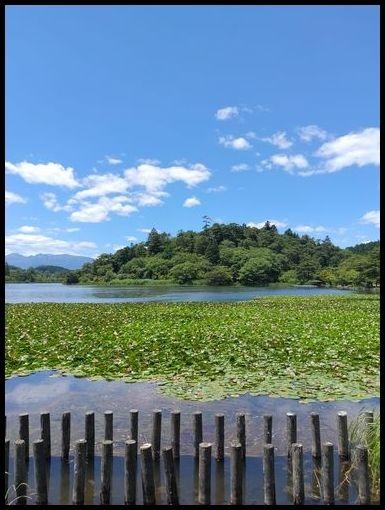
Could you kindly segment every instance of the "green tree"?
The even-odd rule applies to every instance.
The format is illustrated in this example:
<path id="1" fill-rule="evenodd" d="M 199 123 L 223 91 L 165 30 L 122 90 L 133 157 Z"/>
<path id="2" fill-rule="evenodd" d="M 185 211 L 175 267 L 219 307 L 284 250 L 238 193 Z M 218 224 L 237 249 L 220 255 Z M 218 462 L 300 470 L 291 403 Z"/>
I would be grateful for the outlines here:
<path id="1" fill-rule="evenodd" d="M 162 237 L 157 231 L 154 227 L 152 229 L 148 236 L 147 243 L 148 254 L 150 255 L 154 255 L 162 251 L 163 244 Z"/>
<path id="2" fill-rule="evenodd" d="M 197 278 L 198 271 L 196 265 L 190 262 L 184 262 L 173 267 L 169 274 L 177 283 L 182 284 L 190 283 Z"/>
<path id="3" fill-rule="evenodd" d="M 222 266 L 216 266 L 210 270 L 204 276 L 206 284 L 215 286 L 220 285 L 230 285 L 233 281 L 232 274 L 228 267 Z"/>
<path id="4" fill-rule="evenodd" d="M 239 273 L 239 281 L 245 285 L 263 285 L 277 281 L 279 275 L 280 269 L 275 260 L 264 258 L 251 258 L 244 264 Z"/>

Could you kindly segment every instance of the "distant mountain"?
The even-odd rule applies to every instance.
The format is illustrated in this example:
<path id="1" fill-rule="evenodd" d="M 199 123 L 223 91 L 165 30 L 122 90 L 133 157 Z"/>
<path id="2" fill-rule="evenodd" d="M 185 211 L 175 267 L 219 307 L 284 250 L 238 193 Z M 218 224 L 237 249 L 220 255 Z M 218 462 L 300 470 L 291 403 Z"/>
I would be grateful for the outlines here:
<path id="1" fill-rule="evenodd" d="M 89 257 L 61 254 L 56 255 L 52 254 L 41 254 L 26 256 L 16 253 L 13 253 L 6 255 L 5 259 L 8 264 L 24 269 L 31 267 L 35 268 L 41 266 L 59 266 L 63 268 L 72 270 L 79 269 L 86 263 L 93 262 L 93 259 Z"/>

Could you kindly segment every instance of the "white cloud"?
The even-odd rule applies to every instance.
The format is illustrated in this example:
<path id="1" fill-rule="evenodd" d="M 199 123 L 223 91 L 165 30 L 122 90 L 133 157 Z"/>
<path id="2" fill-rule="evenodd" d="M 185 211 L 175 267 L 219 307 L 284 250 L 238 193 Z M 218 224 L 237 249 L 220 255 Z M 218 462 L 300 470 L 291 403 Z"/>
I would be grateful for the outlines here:
<path id="1" fill-rule="evenodd" d="M 24 225 L 19 228 L 18 231 L 22 233 L 36 233 L 40 231 L 40 229 L 39 227 Z"/>
<path id="2" fill-rule="evenodd" d="M 109 219 L 109 213 L 112 212 L 122 216 L 128 216 L 139 209 L 131 204 L 127 204 L 130 198 L 120 195 L 112 198 L 106 197 L 101 197 L 96 203 L 92 203 L 85 201 L 81 203 L 79 209 L 71 213 L 70 217 L 71 221 L 78 222 L 99 223 Z"/>
<path id="3" fill-rule="evenodd" d="M 188 198 L 184 201 L 183 206 L 184 207 L 188 207 L 188 208 L 196 206 L 201 205 L 201 203 L 199 199 L 194 196 L 189 198 Z"/>
<path id="4" fill-rule="evenodd" d="M 236 150 L 247 150 L 251 148 L 252 146 L 244 137 L 240 137 L 236 138 L 231 135 L 226 135 L 228 136 L 223 136 L 219 138 L 219 144 L 223 145 L 223 146 L 228 148 L 232 148 Z"/>
<path id="5" fill-rule="evenodd" d="M 309 142 L 315 139 L 325 140 L 327 138 L 328 134 L 326 131 L 316 125 L 309 125 L 307 126 L 299 127 L 297 131 L 299 136 L 302 141 Z"/>
<path id="6" fill-rule="evenodd" d="M 231 172 L 242 172 L 250 170 L 250 166 L 248 164 L 242 163 L 241 164 L 233 165 L 231 168 Z"/>
<path id="7" fill-rule="evenodd" d="M 5 235 L 5 243 L 6 253 L 16 252 L 25 255 L 34 255 L 42 252 L 52 254 L 61 254 L 65 253 L 77 255 L 85 254 L 89 253 L 89 250 L 94 249 L 96 246 L 94 242 L 82 241 L 71 242 L 53 238 L 48 236 L 35 234 L 18 233 L 18 234 Z"/>
<path id="8" fill-rule="evenodd" d="M 14 203 L 26 203 L 26 199 L 17 194 L 16 193 L 5 190 L 5 201 L 6 205 L 10 205 Z"/>
<path id="9" fill-rule="evenodd" d="M 307 225 L 299 225 L 295 227 L 292 229 L 300 233 L 321 233 L 330 231 L 330 229 L 328 229 L 323 226 L 317 226 L 315 227 Z"/>
<path id="10" fill-rule="evenodd" d="M 216 187 L 211 187 L 207 188 L 206 192 L 209 193 L 217 193 L 226 191 L 228 189 L 225 186 L 221 185 L 220 185 Z"/>
<path id="11" fill-rule="evenodd" d="M 126 240 L 129 242 L 136 242 L 138 240 L 137 237 L 133 236 L 126 236 Z"/>
<path id="12" fill-rule="evenodd" d="M 379 128 L 367 128 L 359 132 L 352 132 L 346 135 L 337 138 L 329 142 L 324 143 L 316 152 L 316 156 L 325 159 L 325 168 L 313 173 L 331 173 L 339 171 L 344 168 L 356 165 L 360 167 L 367 165 L 372 165 L 379 166 L 380 162 L 380 132 Z"/>
<path id="13" fill-rule="evenodd" d="M 266 168 L 270 168 L 273 166 L 277 166 L 282 167 L 286 171 L 290 173 L 295 169 L 303 169 L 308 167 L 308 162 L 302 154 L 290 155 L 281 154 L 277 154 L 272 156 L 267 160 L 262 161 L 262 166 L 263 164 Z"/>
<path id="14" fill-rule="evenodd" d="M 117 165 L 122 163 L 123 161 L 120 159 L 108 156 L 106 156 L 106 161 L 107 159 L 108 164 L 113 165 Z"/>
<path id="15" fill-rule="evenodd" d="M 73 198 L 75 200 L 82 200 L 88 198 L 107 195 L 111 193 L 122 193 L 126 191 L 128 187 L 128 182 L 123 178 L 111 173 L 99 174 L 90 175 L 83 180 L 83 183 L 87 188 L 76 193 Z"/>
<path id="16" fill-rule="evenodd" d="M 162 163 L 157 159 L 149 158 L 139 158 L 138 161 L 138 163 L 142 163 L 152 165 L 158 166 Z M 185 160 L 181 160 L 177 161 L 177 160 L 173 162 L 176 165 L 185 164 L 186 162 Z"/>
<path id="17" fill-rule="evenodd" d="M 239 108 L 235 106 L 229 106 L 217 110 L 215 114 L 216 119 L 219 120 L 227 120 L 238 116 L 239 114 Z"/>
<path id="18" fill-rule="evenodd" d="M 283 221 L 271 219 L 271 220 L 266 220 L 259 222 L 251 222 L 247 223 L 248 228 L 249 227 L 252 227 L 260 229 L 263 228 L 266 222 L 267 221 L 269 221 L 270 224 L 274 225 L 278 228 L 283 228 L 287 226 L 287 223 Z"/>
<path id="19" fill-rule="evenodd" d="M 69 211 L 72 209 L 71 204 L 67 203 L 67 205 L 61 206 L 58 202 L 57 198 L 55 194 L 50 192 L 48 192 L 40 195 L 40 197 L 43 202 L 44 206 L 48 209 L 53 211 L 54 212 L 65 211 Z"/>
<path id="20" fill-rule="evenodd" d="M 380 228 L 380 211 L 378 210 L 373 210 L 364 214 L 361 218 L 361 223 L 367 224 L 371 224 L 377 227 L 378 228 Z"/>
<path id="21" fill-rule="evenodd" d="M 152 229 L 150 228 L 140 228 L 136 230 L 140 231 L 138 232 L 146 233 L 150 233 Z"/>
<path id="22" fill-rule="evenodd" d="M 16 174 L 23 178 L 26 182 L 36 184 L 43 184 L 73 188 L 80 186 L 74 175 L 74 169 L 70 167 L 66 168 L 60 164 L 51 162 L 44 164 L 39 163 L 35 164 L 25 161 L 15 164 L 5 161 L 5 168 L 8 173 Z"/>
<path id="23" fill-rule="evenodd" d="M 46 231 L 53 232 L 61 232 L 72 233 L 80 231 L 80 228 L 76 227 L 64 228 L 59 227 L 55 227 L 50 229 L 49 229 Z"/>
<path id="24" fill-rule="evenodd" d="M 284 131 L 280 131 L 276 133 L 275 133 L 269 137 L 267 137 L 261 138 L 262 141 L 270 143 L 275 146 L 276 146 L 281 149 L 286 149 L 292 146 L 293 142 L 287 138 L 286 132 Z"/>

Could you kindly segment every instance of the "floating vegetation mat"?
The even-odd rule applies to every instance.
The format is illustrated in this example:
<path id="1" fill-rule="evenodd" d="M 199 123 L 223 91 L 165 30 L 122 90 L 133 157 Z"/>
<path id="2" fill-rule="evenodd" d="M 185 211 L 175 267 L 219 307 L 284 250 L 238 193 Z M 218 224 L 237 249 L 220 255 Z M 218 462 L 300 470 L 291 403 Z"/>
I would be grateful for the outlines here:
<path id="1" fill-rule="evenodd" d="M 360 399 L 379 395 L 379 296 L 351 295 L 351 296 L 283 297 L 262 298 L 246 302 L 230 303 L 53 304 L 49 303 L 6 304 L 6 377 L 25 374 L 42 369 L 56 369 L 68 374 L 92 378 L 121 379 L 128 381 L 159 380 L 163 393 L 191 400 L 212 400 L 246 393 L 297 398 L 307 401 L 311 400 Z"/>

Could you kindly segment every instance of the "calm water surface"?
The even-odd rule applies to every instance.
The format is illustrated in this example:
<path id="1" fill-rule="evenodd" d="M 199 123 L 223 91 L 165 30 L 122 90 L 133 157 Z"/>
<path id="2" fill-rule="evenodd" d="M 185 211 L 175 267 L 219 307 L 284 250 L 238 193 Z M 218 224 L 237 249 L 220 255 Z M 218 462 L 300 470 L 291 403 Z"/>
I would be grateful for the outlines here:
<path id="1" fill-rule="evenodd" d="M 123 504 L 123 465 L 124 443 L 128 436 L 129 410 L 135 408 L 139 410 L 139 443 L 151 441 L 152 413 L 154 409 L 162 409 L 162 445 L 170 445 L 170 412 L 176 409 L 181 410 L 181 458 L 178 466 L 181 503 L 197 504 L 197 465 L 192 455 L 192 413 L 198 410 L 203 412 L 203 437 L 205 441 L 215 442 L 214 416 L 217 412 L 225 414 L 225 462 L 222 466 L 212 460 L 212 502 L 217 504 L 228 503 L 230 480 L 229 461 L 230 443 L 236 439 L 236 412 L 244 412 L 246 416 L 247 444 L 247 459 L 244 483 L 245 504 L 263 504 L 262 442 L 263 432 L 263 414 L 273 415 L 273 443 L 276 448 L 276 467 L 277 503 L 291 503 L 290 488 L 291 479 L 286 456 L 286 413 L 290 411 L 297 413 L 298 427 L 298 441 L 303 444 L 307 503 L 319 504 L 319 464 L 314 464 L 310 453 L 311 441 L 308 415 L 313 411 L 319 412 L 321 421 L 321 440 L 337 443 L 336 413 L 341 410 L 347 411 L 350 419 L 354 418 L 362 409 L 379 409 L 379 398 L 368 399 L 358 402 L 344 401 L 304 404 L 292 399 L 245 395 L 239 397 L 207 402 L 181 400 L 161 394 L 157 383 L 126 383 L 119 381 L 92 381 L 87 379 L 61 375 L 52 371 L 43 371 L 24 377 L 14 377 L 6 381 L 5 407 L 7 418 L 7 436 L 11 441 L 11 457 L 13 457 L 13 442 L 18 436 L 18 415 L 23 412 L 30 413 L 30 442 L 38 438 L 40 433 L 40 412 L 47 411 L 51 413 L 51 425 L 52 457 L 50 468 L 50 503 L 70 504 L 73 473 L 73 458 L 67 466 L 60 462 L 60 432 L 61 414 L 65 411 L 71 411 L 71 446 L 76 439 L 84 438 L 84 415 L 87 410 L 93 410 L 95 414 L 96 456 L 94 464 L 88 467 L 86 503 L 98 503 L 100 483 L 100 454 L 104 431 L 104 410 L 112 410 L 114 414 L 114 467 L 112 495 L 112 504 Z M 340 496 L 335 503 L 342 504 L 354 502 L 357 496 L 355 486 L 342 486 Z M 157 498 L 159 503 L 165 502 L 165 492 L 162 462 L 156 469 Z M 346 465 L 340 465 L 336 454 L 335 459 L 335 485 L 339 483 L 342 471 Z M 34 485 L 33 462 L 29 462 L 29 481 Z M 141 488 L 139 483 L 138 488 L 139 504 L 141 501 Z M 11 459 L 10 484 L 13 476 Z M 35 498 L 31 489 L 31 504 Z"/>
<path id="2" fill-rule="evenodd" d="M 70 286 L 52 283 L 48 284 L 42 283 L 14 284 L 5 284 L 5 301 L 9 303 L 41 302 L 96 303 L 163 301 L 168 302 L 197 301 L 241 301 L 259 297 L 280 295 L 301 296 L 326 295 L 342 295 L 350 293 L 350 291 L 337 289 L 306 287 L 271 288 L 269 287 L 225 287 L 161 285 L 147 286 L 106 286 L 74 285 Z"/>

